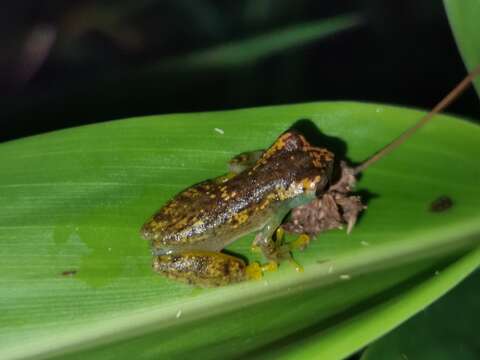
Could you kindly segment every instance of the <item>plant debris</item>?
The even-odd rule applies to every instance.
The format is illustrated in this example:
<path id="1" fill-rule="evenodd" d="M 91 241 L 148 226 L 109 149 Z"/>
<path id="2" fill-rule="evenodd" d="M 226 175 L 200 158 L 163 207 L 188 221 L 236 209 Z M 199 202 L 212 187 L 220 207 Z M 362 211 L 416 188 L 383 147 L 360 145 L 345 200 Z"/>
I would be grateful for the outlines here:
<path id="1" fill-rule="evenodd" d="M 443 212 L 450 209 L 453 205 L 453 201 L 450 197 L 446 196 L 440 196 L 440 197 L 433 201 L 430 205 L 430 211 L 433 212 Z"/>
<path id="2" fill-rule="evenodd" d="M 66 270 L 62 272 L 61 275 L 64 276 L 72 276 L 76 275 L 77 271 L 78 270 Z"/>
<path id="3" fill-rule="evenodd" d="M 359 213 L 367 207 L 362 202 L 360 197 L 355 195 L 351 195 L 351 191 L 355 188 L 356 178 L 354 175 L 354 169 L 350 167 L 343 161 L 340 164 L 341 170 L 341 174 L 340 178 L 337 182 L 330 186 L 328 190 L 318 198 L 307 204 L 298 207 L 292 210 L 290 218 L 287 222 L 282 225 L 285 230 L 293 233 L 315 235 L 328 230 L 338 228 L 343 228 L 343 225 L 347 224 L 347 233 L 350 233 L 356 223 Z"/>

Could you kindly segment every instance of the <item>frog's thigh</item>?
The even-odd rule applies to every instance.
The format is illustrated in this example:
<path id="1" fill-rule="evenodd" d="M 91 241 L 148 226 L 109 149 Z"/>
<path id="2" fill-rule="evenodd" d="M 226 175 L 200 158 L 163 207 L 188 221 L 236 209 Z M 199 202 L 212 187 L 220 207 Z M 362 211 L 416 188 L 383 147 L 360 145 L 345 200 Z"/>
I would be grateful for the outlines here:
<path id="1" fill-rule="evenodd" d="M 248 278 L 247 266 L 243 260 L 239 258 L 218 252 L 198 251 L 189 251 L 170 255 L 155 256 L 153 262 L 153 267 L 155 271 L 165 275 L 170 278 L 199 286 L 206 287 L 221 286 L 245 280 Z"/>
<path id="2" fill-rule="evenodd" d="M 260 158 L 264 151 L 259 149 L 258 151 L 246 152 L 237 155 L 231 159 L 228 163 L 228 167 L 230 172 L 237 174 L 250 167 L 254 165 Z"/>

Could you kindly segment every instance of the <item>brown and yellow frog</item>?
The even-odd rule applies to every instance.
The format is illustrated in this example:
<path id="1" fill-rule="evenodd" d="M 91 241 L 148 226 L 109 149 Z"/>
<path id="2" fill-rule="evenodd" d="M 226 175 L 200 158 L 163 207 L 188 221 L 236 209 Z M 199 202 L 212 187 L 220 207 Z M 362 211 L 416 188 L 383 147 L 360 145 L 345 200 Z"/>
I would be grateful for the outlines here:
<path id="1" fill-rule="evenodd" d="M 290 248 L 273 239 L 274 233 L 290 210 L 310 202 L 327 187 L 333 169 L 334 155 L 328 150 L 312 146 L 300 133 L 292 130 L 284 133 L 265 151 L 239 155 L 230 161 L 231 174 L 202 182 L 182 191 L 158 211 L 141 229 L 141 235 L 151 242 L 154 257 L 153 266 L 154 270 L 171 278 L 200 286 L 219 286 L 262 276 L 262 270 L 275 267 L 278 262 L 290 258 Z M 252 245 L 259 248 L 270 264 L 263 268 L 257 263 L 247 264 L 240 258 L 222 253 L 222 249 L 241 237 L 255 231 L 259 231 Z"/>

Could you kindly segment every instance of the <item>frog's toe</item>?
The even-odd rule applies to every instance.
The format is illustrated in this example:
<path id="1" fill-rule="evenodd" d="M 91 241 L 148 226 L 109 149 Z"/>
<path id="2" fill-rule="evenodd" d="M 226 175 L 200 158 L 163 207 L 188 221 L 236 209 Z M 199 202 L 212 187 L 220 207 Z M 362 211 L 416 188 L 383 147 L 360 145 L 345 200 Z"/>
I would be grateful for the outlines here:
<path id="1" fill-rule="evenodd" d="M 247 278 L 253 280 L 259 280 L 263 277 L 263 273 L 267 271 L 271 272 L 276 271 L 278 270 L 278 266 L 277 262 L 273 261 L 271 261 L 264 265 L 261 265 L 257 262 L 253 262 L 247 266 L 245 271 L 246 273 Z"/>
<path id="2" fill-rule="evenodd" d="M 302 265 L 298 262 L 292 258 L 289 261 L 294 267 L 296 271 L 300 273 L 305 271 L 304 270 L 304 269 Z"/>
<path id="3" fill-rule="evenodd" d="M 278 263 L 274 261 L 271 261 L 266 264 L 262 266 L 262 272 L 269 271 L 273 272 L 278 270 Z"/>
<path id="4" fill-rule="evenodd" d="M 311 239 L 311 238 L 309 235 L 305 234 L 301 234 L 296 240 L 292 241 L 289 245 L 290 250 L 303 250 L 309 246 Z"/>
<path id="5" fill-rule="evenodd" d="M 247 266 L 245 271 L 246 275 L 247 278 L 253 280 L 260 280 L 263 276 L 263 272 L 262 268 L 258 262 L 253 262 Z"/>
<path id="6" fill-rule="evenodd" d="M 259 253 L 261 252 L 261 248 L 257 245 L 254 243 L 252 243 L 251 248 L 250 247 L 251 252 L 255 253 Z"/>

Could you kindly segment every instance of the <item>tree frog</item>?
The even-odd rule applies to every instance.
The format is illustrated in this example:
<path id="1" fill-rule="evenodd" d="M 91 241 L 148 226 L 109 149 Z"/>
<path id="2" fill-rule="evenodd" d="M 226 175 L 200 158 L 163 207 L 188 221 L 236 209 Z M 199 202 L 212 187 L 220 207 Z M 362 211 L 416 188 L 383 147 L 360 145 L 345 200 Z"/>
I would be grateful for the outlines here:
<path id="1" fill-rule="evenodd" d="M 153 266 L 155 271 L 173 279 L 204 287 L 221 286 L 261 276 L 263 268 L 257 263 L 247 265 L 241 258 L 222 253 L 222 249 L 246 234 L 259 231 L 252 245 L 257 246 L 272 266 L 290 256 L 289 248 L 276 242 L 272 237 L 284 218 L 291 209 L 310 202 L 325 189 L 330 179 L 334 163 L 334 154 L 325 149 L 313 146 L 298 132 L 290 130 L 282 134 L 266 151 L 238 155 L 230 163 L 231 174 L 199 183 L 181 192 L 159 210 L 142 226 L 141 235 L 151 242 L 154 257 Z"/>

